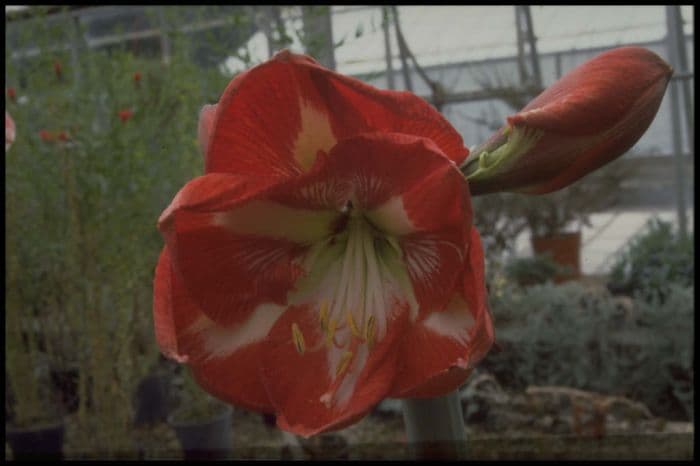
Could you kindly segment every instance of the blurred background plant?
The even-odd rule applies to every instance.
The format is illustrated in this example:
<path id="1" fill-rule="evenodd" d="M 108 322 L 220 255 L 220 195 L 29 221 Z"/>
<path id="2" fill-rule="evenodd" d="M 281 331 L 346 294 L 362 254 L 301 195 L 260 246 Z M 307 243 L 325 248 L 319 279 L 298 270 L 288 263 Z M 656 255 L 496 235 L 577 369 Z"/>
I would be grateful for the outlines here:
<path id="1" fill-rule="evenodd" d="M 615 298 L 603 289 L 591 289 L 576 282 L 559 285 L 550 283 L 521 288 L 509 283 L 498 293 L 492 293 L 490 301 L 497 331 L 497 341 L 503 349 L 489 354 L 480 367 L 494 374 L 501 384 L 511 389 L 521 390 L 530 385 L 559 385 L 623 396 L 645 403 L 655 415 L 678 420 L 693 420 L 693 415 L 694 345 L 692 333 L 684 331 L 694 317 L 693 286 L 669 283 L 667 300 L 639 296 L 631 300 Z"/>
<path id="2" fill-rule="evenodd" d="M 39 383 L 34 372 L 43 366 L 36 361 L 43 359 L 54 370 L 77 368 L 78 414 L 83 454 L 109 455 L 133 450 L 131 398 L 137 383 L 147 372 L 158 354 L 153 339 L 151 311 L 151 287 L 153 268 L 163 242 L 154 225 L 163 208 L 185 182 L 202 172 L 202 159 L 196 138 L 198 111 L 204 102 L 214 102 L 229 80 L 222 72 L 204 73 L 190 59 L 191 50 L 184 43 L 172 49 L 169 65 L 132 54 L 125 46 L 100 51 L 84 48 L 75 56 L 60 50 L 6 62 L 6 74 L 19 97 L 6 103 L 17 124 L 17 142 L 6 157 L 7 222 L 6 226 L 7 276 L 9 326 L 6 331 L 7 371 L 19 419 L 30 418 L 39 408 L 41 399 L 30 383 Z M 28 26 L 19 32 L 20 38 L 45 50 L 71 33 L 71 21 L 47 21 L 40 15 L 28 19 Z"/>
<path id="3" fill-rule="evenodd" d="M 614 263 L 611 269 L 608 286 L 611 291 L 616 293 L 639 294 L 646 298 L 653 299 L 658 298 L 663 300 L 669 293 L 669 288 L 674 284 L 685 286 L 691 286 L 694 282 L 694 243 L 692 234 L 682 239 L 671 223 L 654 218 L 648 221 L 643 232 L 633 238 Z"/>

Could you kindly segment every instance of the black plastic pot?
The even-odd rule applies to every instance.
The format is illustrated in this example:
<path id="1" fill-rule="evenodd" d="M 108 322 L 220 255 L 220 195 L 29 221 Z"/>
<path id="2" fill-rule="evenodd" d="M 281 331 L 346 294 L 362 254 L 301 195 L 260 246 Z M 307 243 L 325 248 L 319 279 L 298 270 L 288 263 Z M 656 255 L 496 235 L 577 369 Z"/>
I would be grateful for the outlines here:
<path id="1" fill-rule="evenodd" d="M 227 459 L 233 454 L 232 414 L 232 407 L 223 404 L 221 413 L 206 421 L 195 422 L 179 421 L 176 416 L 170 416 L 168 422 L 175 431 L 183 451 L 185 460 L 214 459 Z"/>
<path id="2" fill-rule="evenodd" d="M 154 374 L 146 377 L 138 384 L 134 398 L 135 410 L 134 422 L 137 426 L 153 424 L 166 421 L 171 399 L 170 392 L 170 382 L 167 376 L 160 374 Z"/>
<path id="3" fill-rule="evenodd" d="M 6 439 L 10 446 L 13 452 L 13 458 L 16 460 L 59 460 L 63 459 L 63 454 L 62 450 L 63 446 L 65 427 L 62 419 L 54 424 L 50 424 L 29 428 L 16 428 L 6 424 Z"/>

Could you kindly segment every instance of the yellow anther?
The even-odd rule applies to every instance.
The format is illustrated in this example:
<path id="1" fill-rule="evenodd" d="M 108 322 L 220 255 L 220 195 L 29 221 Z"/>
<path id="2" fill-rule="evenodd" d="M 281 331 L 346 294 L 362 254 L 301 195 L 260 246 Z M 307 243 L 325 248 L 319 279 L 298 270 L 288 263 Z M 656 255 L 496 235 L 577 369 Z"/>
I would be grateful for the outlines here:
<path id="1" fill-rule="evenodd" d="M 329 304 L 327 300 L 323 300 L 320 305 L 320 322 L 322 330 L 326 331 L 327 326 L 328 322 L 329 306 Z"/>
<path id="2" fill-rule="evenodd" d="M 376 320 L 374 315 L 370 315 L 367 321 L 365 329 L 365 338 L 369 349 L 371 350 L 374 342 L 374 338 L 376 329 Z"/>
<path id="3" fill-rule="evenodd" d="M 351 330 L 353 335 L 357 337 L 358 337 L 362 336 L 354 320 L 353 316 L 352 311 L 348 311 L 346 317 L 347 317 L 347 321 Z"/>
<path id="4" fill-rule="evenodd" d="M 292 334 L 295 347 L 297 351 L 302 355 L 305 351 L 306 347 L 304 338 L 302 333 L 299 327 L 296 323 L 292 323 Z"/>
<path id="5" fill-rule="evenodd" d="M 332 343 L 335 333 L 337 325 L 337 321 L 335 318 L 331 318 L 328 324 L 328 328 L 326 330 L 326 342 L 329 346 Z"/>
<path id="6" fill-rule="evenodd" d="M 336 377 L 337 377 L 344 373 L 347 369 L 351 361 L 353 356 L 353 352 L 349 351 L 345 351 L 342 356 L 336 369 Z"/>

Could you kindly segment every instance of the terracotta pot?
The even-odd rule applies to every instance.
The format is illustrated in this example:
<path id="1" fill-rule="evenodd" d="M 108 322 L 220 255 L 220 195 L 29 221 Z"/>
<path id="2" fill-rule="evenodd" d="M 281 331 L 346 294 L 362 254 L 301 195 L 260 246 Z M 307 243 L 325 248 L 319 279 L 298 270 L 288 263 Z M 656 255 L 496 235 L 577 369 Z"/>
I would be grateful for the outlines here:
<path id="1" fill-rule="evenodd" d="M 559 283 L 580 278 L 581 274 L 580 263 L 581 235 L 580 231 L 572 233 L 560 233 L 552 235 L 531 238 L 532 247 L 535 255 L 545 254 L 549 254 L 554 262 L 561 266 L 570 268 L 569 273 L 563 272 L 559 272 L 554 278 L 554 283 Z"/>

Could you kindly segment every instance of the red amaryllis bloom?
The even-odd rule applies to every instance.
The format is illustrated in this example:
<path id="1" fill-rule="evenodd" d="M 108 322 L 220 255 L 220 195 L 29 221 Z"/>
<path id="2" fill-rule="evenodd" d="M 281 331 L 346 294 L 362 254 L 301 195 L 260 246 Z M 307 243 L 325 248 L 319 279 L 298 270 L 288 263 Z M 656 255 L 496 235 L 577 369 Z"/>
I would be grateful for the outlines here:
<path id="1" fill-rule="evenodd" d="M 134 114 L 134 112 L 130 109 L 123 109 L 117 112 L 120 119 L 123 123 L 129 120 Z"/>
<path id="2" fill-rule="evenodd" d="M 570 184 L 590 172 L 618 157 L 634 145 L 651 123 L 658 110 L 673 69 L 652 51 L 637 47 L 624 47 L 602 53 L 573 70 L 533 100 L 517 114 L 507 117 L 508 124 L 475 150 L 463 169 L 468 177 L 471 193 L 475 195 L 499 191 L 511 191 L 538 194 L 554 191 Z"/>
<path id="3" fill-rule="evenodd" d="M 41 141 L 50 142 L 55 141 L 56 137 L 56 134 L 50 131 L 43 129 L 39 131 L 39 137 L 43 140 Z"/>
<path id="4" fill-rule="evenodd" d="M 410 93 L 378 90 L 359 81 L 327 70 L 309 57 L 284 52 L 232 80 L 217 105 L 204 107 L 200 116 L 200 142 L 205 151 L 206 174 L 185 184 L 157 222 L 166 242 L 157 265 L 154 286 L 154 318 L 157 339 L 164 354 L 190 365 L 196 379 L 208 392 L 235 405 L 277 414 L 278 427 L 306 436 L 343 427 L 359 419 L 384 397 L 429 397 L 443 395 L 459 386 L 493 343 L 493 333 L 483 276 L 483 254 L 478 234 L 473 225 L 468 185 L 457 167 L 468 153 L 458 133 L 426 102 Z"/>
<path id="5" fill-rule="evenodd" d="M 141 79 L 141 73 L 137 71 L 133 73 L 133 81 L 135 86 L 138 87 L 139 87 Z"/>
<path id="6" fill-rule="evenodd" d="M 10 147 L 13 143 L 15 139 L 16 130 L 15 129 L 15 124 L 9 113 L 6 110 L 5 126 L 6 124 L 6 153 Z"/>
<path id="7" fill-rule="evenodd" d="M 7 87 L 6 93 L 8 97 L 9 98 L 13 101 L 15 101 L 16 97 L 16 91 L 13 87 L 9 87 L 8 89 Z"/>
<path id="8" fill-rule="evenodd" d="M 54 61 L 53 65 L 54 71 L 57 77 L 60 78 L 62 77 L 62 64 L 58 61 Z"/>

